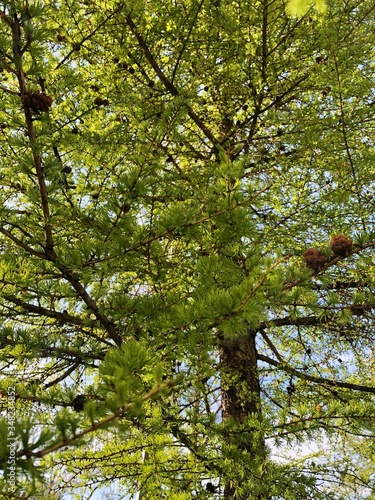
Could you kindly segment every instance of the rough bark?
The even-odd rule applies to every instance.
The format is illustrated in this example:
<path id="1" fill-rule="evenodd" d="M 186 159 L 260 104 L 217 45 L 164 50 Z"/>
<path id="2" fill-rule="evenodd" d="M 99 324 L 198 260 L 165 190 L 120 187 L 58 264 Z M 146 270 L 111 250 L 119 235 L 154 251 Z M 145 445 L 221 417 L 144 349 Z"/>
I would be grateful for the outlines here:
<path id="1" fill-rule="evenodd" d="M 257 363 L 257 357 L 254 332 L 234 339 L 224 339 L 221 344 L 222 402 L 223 423 L 231 421 L 238 425 L 239 430 L 249 416 L 253 415 L 261 419 L 260 387 Z M 239 447 L 241 451 L 246 452 L 252 462 L 265 460 L 265 444 L 264 439 L 252 438 L 247 429 L 244 433 L 244 438 Z M 236 488 L 229 484 L 225 484 L 224 498 L 228 500 L 234 499 L 239 500 L 250 499 L 248 495 L 237 495 Z M 255 493 L 254 500 L 264 500 L 268 497 Z M 231 440 L 229 434 L 226 439 Z"/>

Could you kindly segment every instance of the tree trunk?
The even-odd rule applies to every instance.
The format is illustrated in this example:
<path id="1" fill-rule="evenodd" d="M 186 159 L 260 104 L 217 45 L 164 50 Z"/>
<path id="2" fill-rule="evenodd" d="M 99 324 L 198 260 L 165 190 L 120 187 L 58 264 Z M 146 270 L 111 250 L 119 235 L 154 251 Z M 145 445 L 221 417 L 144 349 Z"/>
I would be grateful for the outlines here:
<path id="1" fill-rule="evenodd" d="M 223 422 L 234 422 L 239 432 L 248 417 L 252 415 L 261 419 L 260 389 L 254 333 L 251 332 L 235 339 L 224 339 L 221 343 L 221 367 L 222 389 L 222 410 Z M 264 461 L 266 457 L 264 438 L 253 437 L 248 429 L 244 428 L 243 439 L 237 446 L 237 450 L 249 456 L 249 462 L 259 463 Z M 236 488 L 227 483 L 225 487 L 224 498 L 228 500 L 234 499 L 239 500 L 249 500 L 249 495 L 236 495 Z M 264 500 L 269 497 L 255 493 L 254 500 Z M 229 443 L 233 440 L 229 432 L 226 436 Z M 238 439 L 238 431 L 236 433 L 236 442 Z"/>

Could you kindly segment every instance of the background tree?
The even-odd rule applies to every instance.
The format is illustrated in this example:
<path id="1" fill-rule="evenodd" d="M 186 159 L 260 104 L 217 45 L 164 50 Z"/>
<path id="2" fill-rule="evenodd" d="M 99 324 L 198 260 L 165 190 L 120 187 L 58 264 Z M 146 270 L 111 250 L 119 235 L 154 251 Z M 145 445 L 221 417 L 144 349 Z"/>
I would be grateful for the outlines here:
<path id="1" fill-rule="evenodd" d="M 0 106 L 1 364 L 4 419 L 1 423 L 2 489 L 6 498 L 62 498 L 66 491 L 77 491 L 80 499 L 105 485 L 114 485 L 121 498 L 140 489 L 145 499 L 168 498 L 285 499 L 370 498 L 374 493 L 374 261 L 374 146 L 374 4 L 352 0 L 328 3 L 319 18 L 312 9 L 299 17 L 290 17 L 282 0 L 252 2 L 196 0 L 129 2 L 91 0 L 36 3 L 21 1 L 1 2 L 0 21 L 1 102 Z M 314 456 L 287 454 L 300 443 L 321 448 Z M 14 437 L 16 482 L 14 489 L 8 461 Z M 15 390 L 15 426 L 9 424 L 9 400 Z M 340 234 L 339 245 L 329 239 Z"/>

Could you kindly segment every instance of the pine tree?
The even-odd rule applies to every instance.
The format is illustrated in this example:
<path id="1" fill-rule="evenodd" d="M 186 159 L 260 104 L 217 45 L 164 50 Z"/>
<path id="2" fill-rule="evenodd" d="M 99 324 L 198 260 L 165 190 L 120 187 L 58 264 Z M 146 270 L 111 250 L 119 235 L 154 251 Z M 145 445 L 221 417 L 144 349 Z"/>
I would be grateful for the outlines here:
<path id="1" fill-rule="evenodd" d="M 374 256 L 374 90 L 373 35 L 375 7 L 369 1 L 306 2 L 215 0 L 185 0 L 37 2 L 13 0 L 0 3 L 0 316 L 1 419 L 0 424 L 0 487 L 5 498 L 59 499 L 71 491 L 81 499 L 97 490 L 111 498 L 110 487 L 122 498 L 138 493 L 143 500 L 233 499 L 240 500 L 364 499 L 375 495 L 374 456 Z"/>

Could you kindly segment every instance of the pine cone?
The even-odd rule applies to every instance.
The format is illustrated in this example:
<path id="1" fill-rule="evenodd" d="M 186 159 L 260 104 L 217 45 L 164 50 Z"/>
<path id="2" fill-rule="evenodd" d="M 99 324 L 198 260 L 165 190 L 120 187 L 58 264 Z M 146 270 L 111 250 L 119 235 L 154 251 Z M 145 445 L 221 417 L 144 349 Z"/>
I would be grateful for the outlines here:
<path id="1" fill-rule="evenodd" d="M 74 399 L 72 405 L 74 409 L 74 410 L 78 412 L 83 410 L 84 409 L 84 405 L 86 401 L 86 396 L 81 394 L 78 394 Z"/>
<path id="2" fill-rule="evenodd" d="M 27 94 L 26 92 L 22 98 L 22 103 L 24 107 L 30 107 L 31 103 L 31 101 L 29 93 L 27 91 Z"/>
<path id="3" fill-rule="evenodd" d="M 31 102 L 30 106 L 34 113 L 38 114 L 40 110 L 40 104 L 39 99 L 38 99 L 33 95 L 31 98 Z"/>
<path id="4" fill-rule="evenodd" d="M 24 107 L 28 107 L 34 114 L 39 114 L 40 111 L 48 111 L 53 101 L 53 99 L 44 92 L 28 90 L 25 93 L 22 99 L 22 103 Z"/>
<path id="5" fill-rule="evenodd" d="M 345 256 L 349 255 L 352 249 L 352 241 L 342 234 L 338 234 L 340 235 L 333 236 L 330 241 L 330 244 L 331 248 L 335 255 Z"/>
<path id="6" fill-rule="evenodd" d="M 100 97 L 96 97 L 94 101 L 94 104 L 98 106 L 108 106 L 109 104 L 109 103 L 108 99 L 103 99 Z"/>
<path id="7" fill-rule="evenodd" d="M 39 98 L 40 102 L 44 104 L 47 108 L 48 109 L 51 105 L 53 101 L 52 97 L 49 96 L 43 92 L 41 94 L 40 92 Z"/>
<path id="8" fill-rule="evenodd" d="M 316 272 L 320 271 L 327 261 L 326 257 L 317 249 L 315 248 L 310 248 L 305 251 L 303 255 L 306 266 Z"/>

